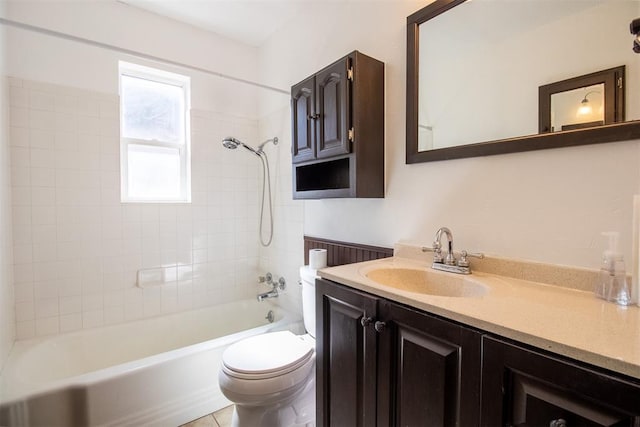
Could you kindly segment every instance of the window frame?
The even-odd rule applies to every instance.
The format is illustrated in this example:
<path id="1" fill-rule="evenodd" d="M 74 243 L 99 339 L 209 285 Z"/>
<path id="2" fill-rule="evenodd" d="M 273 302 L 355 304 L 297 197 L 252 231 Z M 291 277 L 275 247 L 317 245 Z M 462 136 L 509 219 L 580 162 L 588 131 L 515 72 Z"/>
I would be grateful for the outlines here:
<path id="1" fill-rule="evenodd" d="M 190 77 L 158 69 L 122 61 L 119 61 L 118 81 L 119 85 L 120 111 L 119 115 L 120 129 L 120 153 L 121 203 L 191 203 L 190 147 L 191 143 L 190 132 Z M 183 117 L 184 123 L 182 139 L 183 143 L 179 141 L 175 142 L 124 137 L 124 98 L 122 92 L 122 76 L 137 78 L 178 87 L 183 91 Z M 180 157 L 180 195 L 176 197 L 147 197 L 141 196 L 131 197 L 129 190 L 129 174 L 128 151 L 130 145 L 136 145 L 177 150 Z"/>

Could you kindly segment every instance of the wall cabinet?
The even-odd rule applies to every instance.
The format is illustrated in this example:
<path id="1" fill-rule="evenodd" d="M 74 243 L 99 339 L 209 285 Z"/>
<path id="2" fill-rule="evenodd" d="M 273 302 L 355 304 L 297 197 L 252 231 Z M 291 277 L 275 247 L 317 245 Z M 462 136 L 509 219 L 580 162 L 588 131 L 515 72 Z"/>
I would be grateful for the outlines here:
<path id="1" fill-rule="evenodd" d="M 477 425 L 480 382 L 480 335 L 474 331 L 395 303 L 341 286 L 325 280 L 319 280 L 316 287 L 318 320 L 317 337 L 317 424 L 341 426 L 400 425 L 428 426 Z"/>
<path id="2" fill-rule="evenodd" d="M 293 86 L 291 91 L 293 184 L 293 195 L 295 199 L 341 197 L 384 197 L 384 64 L 355 50 L 350 54 Z"/>
<path id="3" fill-rule="evenodd" d="M 323 279 L 316 281 L 317 349 L 317 425 L 322 426 L 531 426 L 640 426 L 640 382 L 601 372 L 582 364 L 527 348 L 418 310 Z"/>

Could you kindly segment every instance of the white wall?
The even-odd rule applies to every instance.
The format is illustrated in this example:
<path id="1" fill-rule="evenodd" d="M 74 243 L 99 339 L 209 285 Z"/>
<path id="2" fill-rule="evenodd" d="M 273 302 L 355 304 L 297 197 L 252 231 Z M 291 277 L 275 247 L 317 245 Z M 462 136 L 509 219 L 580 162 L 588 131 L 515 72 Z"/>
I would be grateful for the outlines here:
<path id="1" fill-rule="evenodd" d="M 8 1 L 8 8 L 3 17 L 20 22 L 68 34 L 175 61 L 184 63 L 244 79 L 255 80 L 258 72 L 256 65 L 256 49 L 197 28 L 114 1 L 86 1 L 64 0 L 51 1 L 29 0 Z M 46 67 L 62 67 L 66 61 L 65 55 L 52 56 Z M 28 63 L 32 58 L 25 54 L 20 60 Z M 90 76 L 86 76 L 79 81 L 91 81 Z M 34 80 L 42 80 L 32 76 L 24 76 Z"/>
<path id="2" fill-rule="evenodd" d="M 429 245 L 436 230 L 442 225 L 452 228 L 457 248 L 553 263 L 598 268 L 604 240 L 600 236 L 600 231 L 617 230 L 622 233 L 621 244 L 626 256 L 630 257 L 631 239 L 632 195 L 640 192 L 640 142 L 635 141 L 496 156 L 409 165 L 405 165 L 405 111 L 406 17 L 427 2 L 346 2 L 309 5 L 308 15 L 301 17 L 273 36 L 261 51 L 261 66 L 266 84 L 289 87 L 350 51 L 357 49 L 386 63 L 386 198 L 381 200 L 325 200 L 304 202 L 304 233 L 314 236 L 386 246 L 403 239 Z"/>
<path id="3" fill-rule="evenodd" d="M 259 262 L 258 225 L 260 176 L 258 159 L 243 150 L 229 151 L 221 146 L 222 137 L 232 135 L 251 144 L 257 143 L 259 132 L 258 111 L 272 111 L 288 106 L 288 97 L 281 95 L 260 110 L 261 88 L 177 67 L 162 68 L 192 77 L 192 203 L 188 205 L 158 204 L 121 204 L 119 198 L 118 82 L 117 61 L 122 59 L 151 66 L 159 65 L 118 54 L 112 51 L 9 26 L 8 72 L 12 75 L 10 136 L 14 223 L 16 330 L 19 339 L 109 324 L 255 296 Z M 246 79 L 256 75 L 256 50 L 114 2 L 58 3 L 59 8 L 48 9 L 49 3 L 16 3 L 11 17 L 115 44 L 128 41 L 121 34 L 129 33 L 132 43 L 126 47 L 199 66 L 215 65 Z M 137 270 L 162 266 L 170 273 L 165 283 L 143 289 L 134 287 Z M 94 23 L 96 28 L 87 27 L 81 16 Z"/>
<path id="4" fill-rule="evenodd" d="M 6 63 L 5 59 L 6 39 L 4 28 L 0 27 L 0 167 L 0 373 L 14 341 L 15 334 L 13 277 L 11 203 L 10 168 L 8 134 L 8 106 L 9 102 L 8 87 L 6 76 Z M 5 8 L 5 3 L 0 3 L 0 11 Z"/>

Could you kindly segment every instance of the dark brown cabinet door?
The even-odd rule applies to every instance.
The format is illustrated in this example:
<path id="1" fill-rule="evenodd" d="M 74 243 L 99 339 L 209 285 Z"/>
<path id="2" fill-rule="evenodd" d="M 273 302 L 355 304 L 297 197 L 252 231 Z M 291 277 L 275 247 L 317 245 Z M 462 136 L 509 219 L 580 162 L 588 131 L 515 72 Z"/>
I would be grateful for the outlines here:
<path id="1" fill-rule="evenodd" d="M 379 304 L 379 317 L 385 320 L 386 328 L 380 332 L 379 345 L 379 364 L 378 425 L 413 426 L 477 426 L 479 417 L 480 365 L 480 336 L 477 332 L 418 311 L 385 301 Z"/>
<path id="2" fill-rule="evenodd" d="M 315 159 L 315 123 L 317 119 L 315 107 L 315 100 L 313 95 L 315 88 L 315 78 L 311 77 L 292 87 L 291 105 L 292 117 L 292 159 L 293 163 L 298 163 L 304 161 Z"/>
<path id="3" fill-rule="evenodd" d="M 480 334 L 464 327 L 394 303 L 322 279 L 316 282 L 317 335 L 316 339 L 317 359 L 317 425 L 356 426 L 478 426 L 480 379 Z"/>
<path id="4" fill-rule="evenodd" d="M 368 295 L 336 285 L 324 280 L 317 280 L 316 285 L 316 315 L 317 319 L 316 352 L 316 391 L 317 395 L 316 420 L 318 426 L 375 426 L 376 374 L 375 370 L 377 338 L 375 330 L 369 323 L 376 317 L 377 299 Z"/>
<path id="5" fill-rule="evenodd" d="M 548 426 L 552 427 L 579 426 L 640 426 L 640 387 L 629 382 L 564 361 L 488 337 L 483 337 L 482 397 L 481 412 L 481 426 Z"/>
<path id="6" fill-rule="evenodd" d="M 348 71 L 350 67 L 351 58 L 346 58 L 336 63 L 316 74 L 316 109 L 318 116 L 316 123 L 316 157 L 320 159 L 350 153 L 349 127 L 350 123 L 350 86 L 348 76 Z"/>

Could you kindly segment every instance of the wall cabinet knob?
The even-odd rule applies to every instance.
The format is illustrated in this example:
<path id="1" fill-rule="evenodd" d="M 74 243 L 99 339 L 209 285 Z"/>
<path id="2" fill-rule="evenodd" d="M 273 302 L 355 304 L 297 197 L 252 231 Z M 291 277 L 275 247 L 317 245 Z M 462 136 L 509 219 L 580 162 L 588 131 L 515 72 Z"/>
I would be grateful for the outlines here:
<path id="1" fill-rule="evenodd" d="M 365 317 L 363 316 L 360 321 L 361 325 L 364 327 L 365 327 L 372 323 L 373 321 L 374 320 L 370 317 Z"/>
<path id="2" fill-rule="evenodd" d="M 308 119 L 311 120 L 315 120 L 319 118 L 319 114 L 311 114 L 313 115 L 308 115 Z"/>
<path id="3" fill-rule="evenodd" d="M 561 418 L 560 419 L 552 420 L 549 425 L 549 427 L 567 427 L 567 425 L 566 420 L 565 420 Z"/>
<path id="4" fill-rule="evenodd" d="M 375 330 L 378 332 L 382 332 L 386 327 L 386 322 L 376 321 L 374 325 Z"/>

